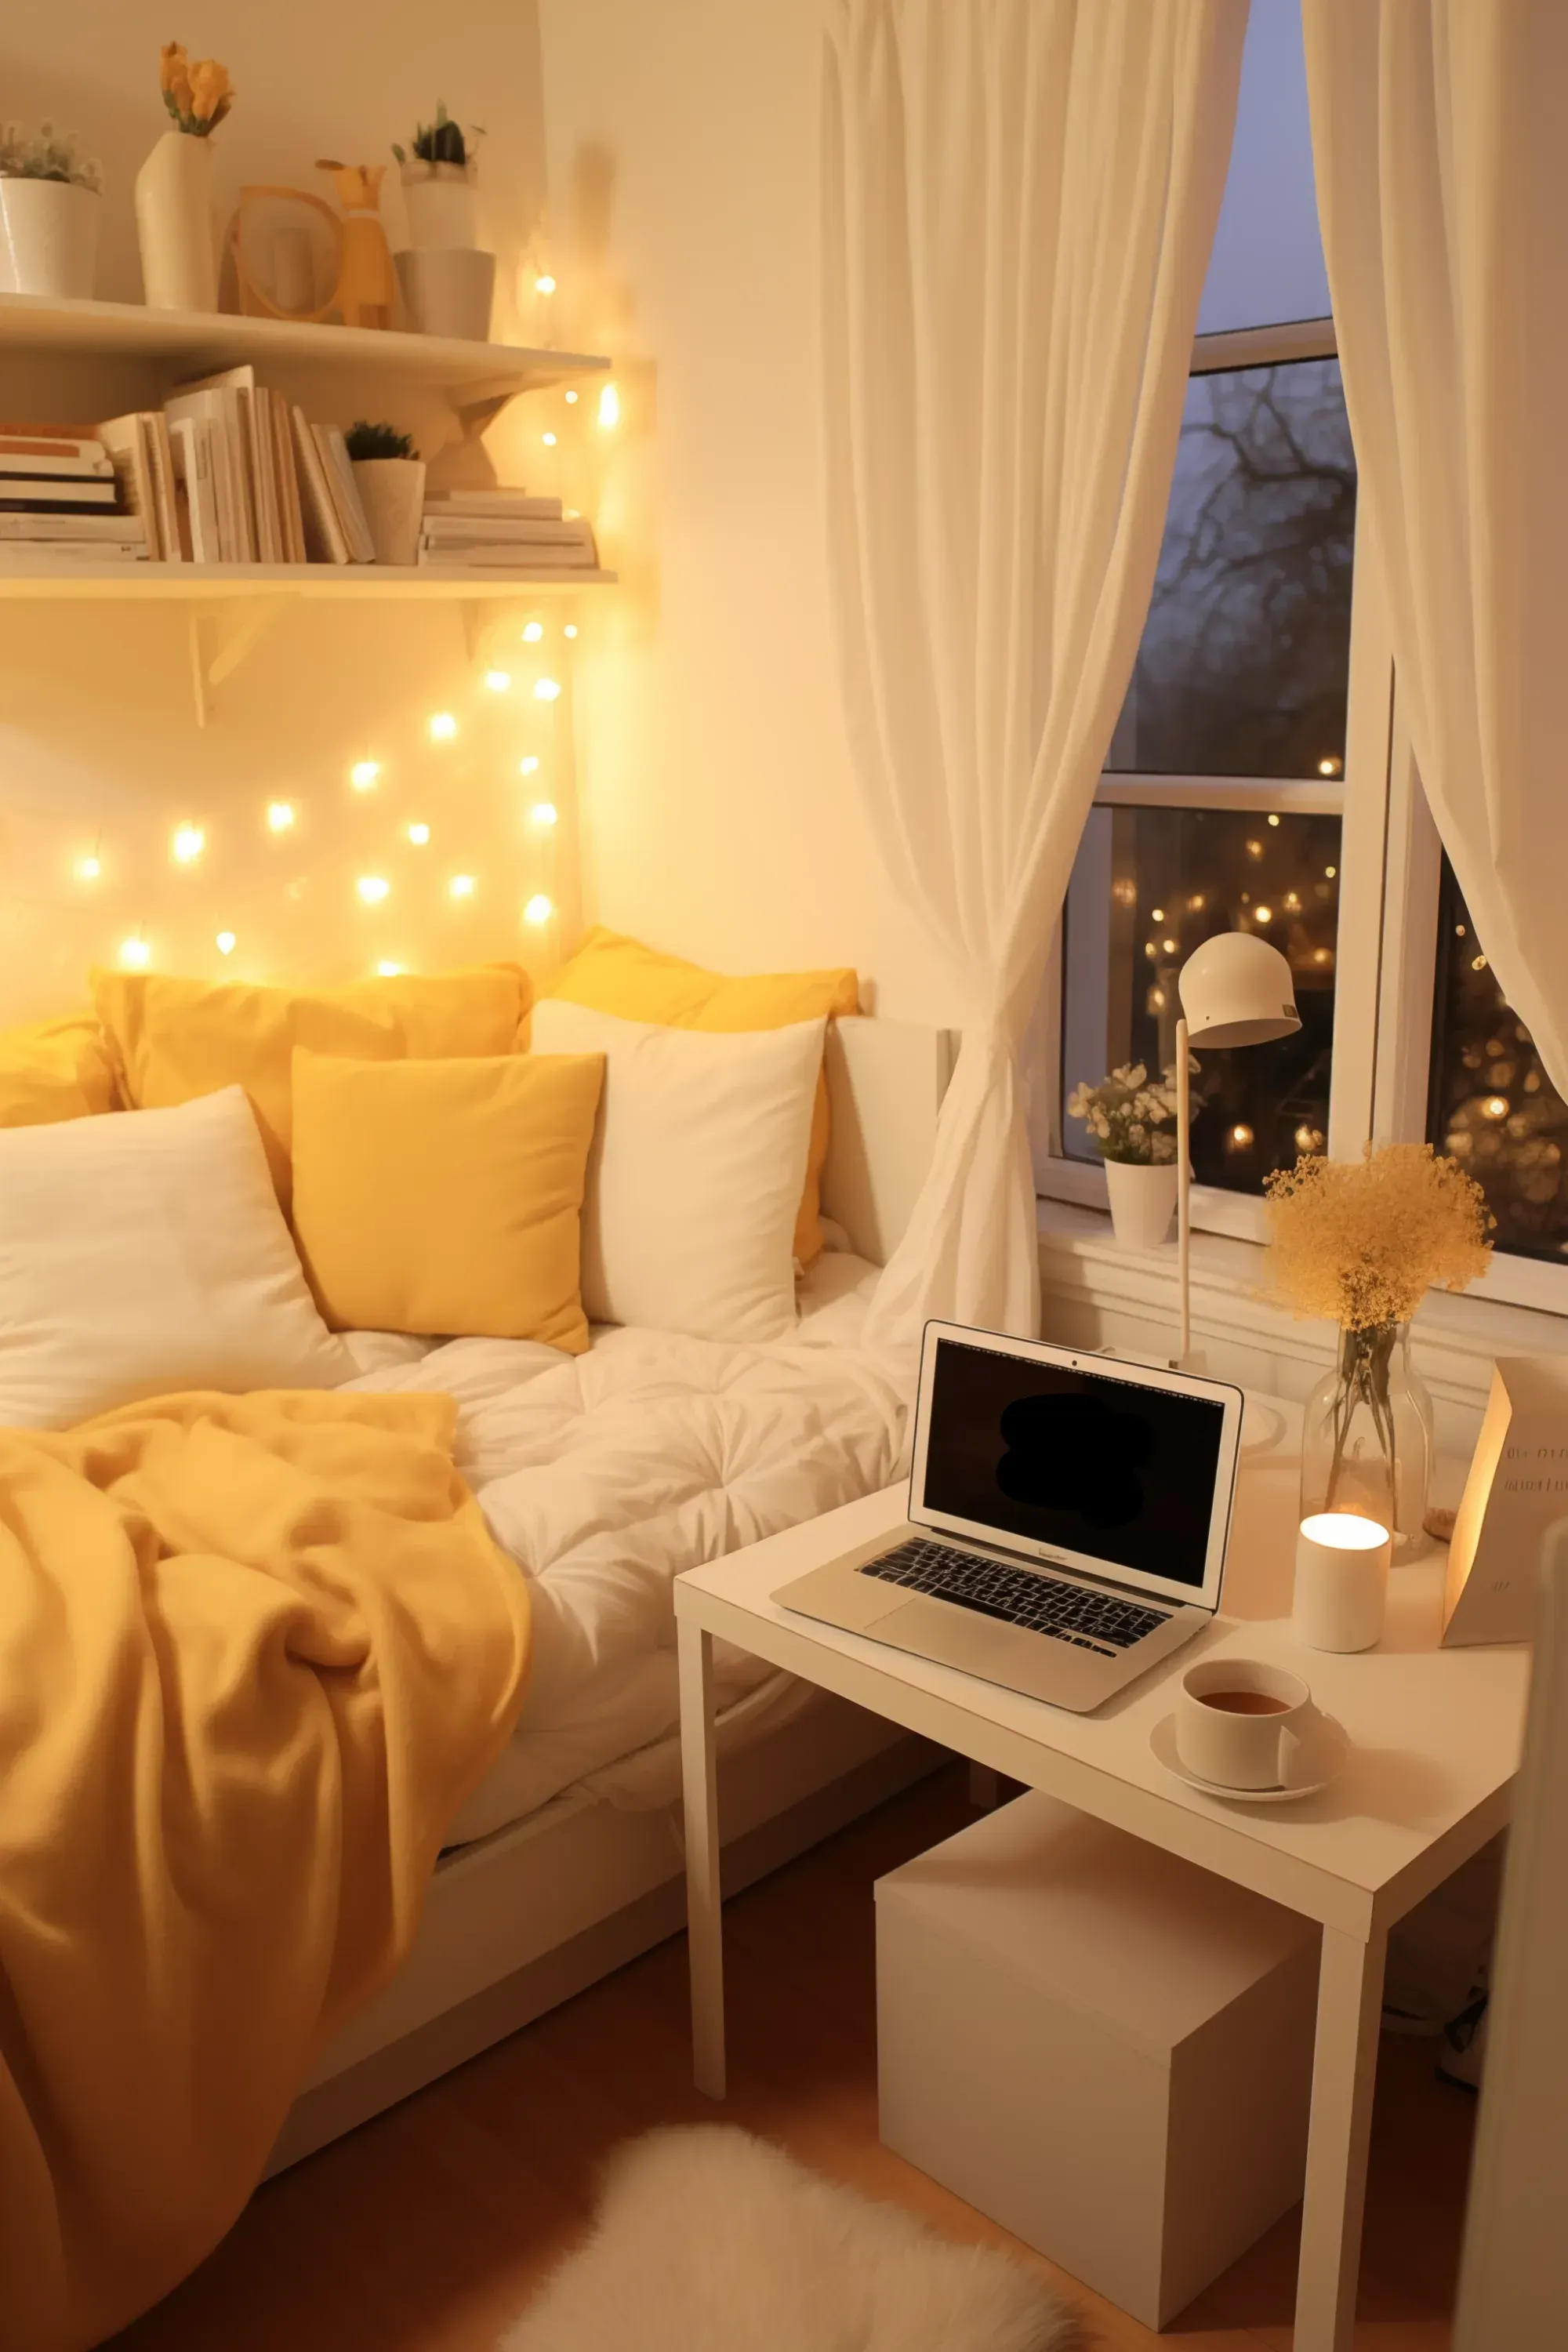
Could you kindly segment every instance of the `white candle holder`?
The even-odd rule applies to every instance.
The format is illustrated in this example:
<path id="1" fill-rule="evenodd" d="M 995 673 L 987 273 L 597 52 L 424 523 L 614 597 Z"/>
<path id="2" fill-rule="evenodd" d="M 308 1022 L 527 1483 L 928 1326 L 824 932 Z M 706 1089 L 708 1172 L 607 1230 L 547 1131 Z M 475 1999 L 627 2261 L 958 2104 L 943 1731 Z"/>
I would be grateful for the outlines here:
<path id="1" fill-rule="evenodd" d="M 1293 1620 L 1298 1637 L 1308 1645 L 1327 1652 L 1348 1653 L 1372 1648 L 1380 1639 L 1384 1629 L 1392 1546 L 1389 1530 L 1370 1518 L 1349 1511 L 1314 1514 L 1300 1524 L 1296 1554 Z"/>

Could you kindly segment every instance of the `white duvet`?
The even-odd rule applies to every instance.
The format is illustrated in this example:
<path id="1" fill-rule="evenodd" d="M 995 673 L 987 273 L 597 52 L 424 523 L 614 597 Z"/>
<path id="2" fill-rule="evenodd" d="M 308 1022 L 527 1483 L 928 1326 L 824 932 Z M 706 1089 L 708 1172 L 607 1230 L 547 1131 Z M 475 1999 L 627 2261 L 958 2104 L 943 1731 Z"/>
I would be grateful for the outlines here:
<path id="1" fill-rule="evenodd" d="M 349 1385 L 359 1390 L 434 1389 L 459 1402 L 458 1460 L 498 1539 L 531 1581 L 535 1649 L 529 1695 L 510 1748 L 453 1826 L 453 1842 L 469 1841 L 527 1813 L 574 1782 L 592 1776 L 595 1789 L 622 1803 L 663 1802 L 671 1792 L 668 1755 L 650 1771 L 647 1753 L 668 1740 L 679 1718 L 671 1585 L 677 1573 L 889 1484 L 901 1468 L 908 1402 L 888 1373 L 857 1346 L 875 1270 L 856 1258 L 829 1253 L 803 1288 L 801 1322 L 790 1341 L 742 1346 L 633 1328 L 595 1328 L 589 1353 L 574 1359 L 537 1343 L 465 1339 L 436 1346 L 368 1339 L 351 1342 L 369 1369 Z M 779 1681 L 763 1662 L 718 1645 L 717 1700 L 741 1721 L 763 1714 Z"/>

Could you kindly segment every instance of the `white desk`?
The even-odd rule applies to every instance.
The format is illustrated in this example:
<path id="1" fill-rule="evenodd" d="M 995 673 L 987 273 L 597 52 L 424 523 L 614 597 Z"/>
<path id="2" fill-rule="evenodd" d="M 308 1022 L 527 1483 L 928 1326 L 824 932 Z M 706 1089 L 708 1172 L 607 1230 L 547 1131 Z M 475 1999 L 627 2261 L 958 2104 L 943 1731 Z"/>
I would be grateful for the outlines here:
<path id="1" fill-rule="evenodd" d="M 1442 1555 L 1392 1573 L 1387 1632 L 1375 1652 L 1341 1657 L 1301 1648 L 1289 1624 L 1297 1509 L 1299 1409 L 1279 1400 L 1248 1397 L 1222 1615 L 1211 1630 L 1090 1717 L 1078 1717 L 779 1609 L 774 1589 L 904 1519 L 907 1489 L 890 1489 L 682 1576 L 674 1586 L 679 1643 L 695 2071 L 699 2088 L 722 2097 L 725 2063 L 711 1650 L 716 1636 L 938 1743 L 1246 1885 L 1321 1923 L 1322 1940 L 1312 2106 L 1296 2315 L 1295 2352 L 1350 2352 L 1387 1934 L 1391 1926 L 1504 1825 L 1521 1743 L 1530 1657 L 1523 1647 L 1438 1650 Z M 1175 1681 L 1197 1658 L 1229 1654 L 1274 1660 L 1302 1675 L 1354 1742 L 1350 1764 L 1332 1788 L 1293 1805 L 1259 1808 L 1211 1798 L 1172 1777 L 1150 1752 L 1149 1732 L 1172 1707 Z"/>

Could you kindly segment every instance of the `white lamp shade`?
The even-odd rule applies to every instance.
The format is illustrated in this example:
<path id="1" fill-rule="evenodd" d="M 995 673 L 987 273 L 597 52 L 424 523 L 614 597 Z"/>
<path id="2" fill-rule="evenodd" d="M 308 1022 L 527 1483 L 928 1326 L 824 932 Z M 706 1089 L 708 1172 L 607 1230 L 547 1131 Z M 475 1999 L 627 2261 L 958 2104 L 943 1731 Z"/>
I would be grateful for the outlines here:
<path id="1" fill-rule="evenodd" d="M 1252 1045 L 1289 1035 L 1300 1028 L 1289 962 L 1279 950 L 1255 933 L 1230 931 L 1217 933 L 1203 943 L 1185 962 L 1178 977 L 1178 991 L 1191 1041 L 1217 1048 Z"/>

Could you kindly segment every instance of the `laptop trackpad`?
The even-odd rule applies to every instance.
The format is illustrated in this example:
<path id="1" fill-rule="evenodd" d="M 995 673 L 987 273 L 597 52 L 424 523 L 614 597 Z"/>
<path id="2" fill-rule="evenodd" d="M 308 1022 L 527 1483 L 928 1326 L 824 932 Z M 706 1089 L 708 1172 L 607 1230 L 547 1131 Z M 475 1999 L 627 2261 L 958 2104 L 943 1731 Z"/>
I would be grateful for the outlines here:
<path id="1" fill-rule="evenodd" d="M 913 1595 L 875 1625 L 877 1639 L 907 1647 L 947 1665 L 1016 1687 L 1022 1651 L 1020 1629 L 950 1604 Z"/>

